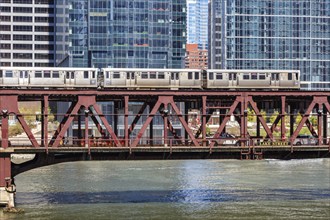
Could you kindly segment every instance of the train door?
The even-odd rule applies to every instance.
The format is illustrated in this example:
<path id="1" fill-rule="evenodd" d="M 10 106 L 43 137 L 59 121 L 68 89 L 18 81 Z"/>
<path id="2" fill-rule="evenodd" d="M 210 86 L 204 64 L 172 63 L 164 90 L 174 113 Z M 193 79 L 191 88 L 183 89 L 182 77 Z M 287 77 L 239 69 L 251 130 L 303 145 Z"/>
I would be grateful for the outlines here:
<path id="1" fill-rule="evenodd" d="M 280 78 L 280 74 L 278 73 L 272 73 L 271 76 L 271 86 L 274 87 L 279 87 Z"/>
<path id="2" fill-rule="evenodd" d="M 65 77 L 65 84 L 69 86 L 70 84 L 71 86 L 75 85 L 74 71 L 67 71 Z"/>
<path id="3" fill-rule="evenodd" d="M 170 85 L 175 88 L 175 87 L 178 88 L 179 84 L 179 72 L 171 72 L 171 81 Z"/>
<path id="4" fill-rule="evenodd" d="M 0 70 L 0 84 L 3 84 L 3 72 L 4 71 Z"/>
<path id="5" fill-rule="evenodd" d="M 135 86 L 135 73 L 133 72 L 126 72 L 126 86 L 130 87 L 134 86 L 133 87 Z"/>
<path id="6" fill-rule="evenodd" d="M 20 71 L 19 76 L 19 85 L 28 85 L 29 81 L 28 77 L 29 77 L 28 71 Z"/>
<path id="7" fill-rule="evenodd" d="M 237 85 L 237 74 L 235 73 L 229 73 L 229 87 L 236 87 Z"/>

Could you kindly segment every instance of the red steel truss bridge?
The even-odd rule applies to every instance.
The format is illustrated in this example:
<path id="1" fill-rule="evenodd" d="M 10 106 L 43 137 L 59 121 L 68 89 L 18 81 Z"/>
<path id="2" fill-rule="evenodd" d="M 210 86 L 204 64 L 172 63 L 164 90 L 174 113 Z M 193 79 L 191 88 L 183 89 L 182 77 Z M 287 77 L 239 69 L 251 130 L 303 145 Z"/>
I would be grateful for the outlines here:
<path id="1" fill-rule="evenodd" d="M 330 147 L 329 135 L 330 111 L 330 92 L 320 91 L 243 91 L 185 90 L 93 90 L 24 89 L 17 90 L 6 89 L 0 91 L 1 140 L 0 153 L 0 203 L 6 203 L 13 206 L 14 176 L 30 169 L 62 162 L 82 160 L 198 159 L 211 158 L 253 159 L 272 158 L 284 159 L 329 157 Z M 39 103 L 40 111 L 31 115 L 20 111 L 20 102 Z M 12 121 L 21 126 L 25 138 L 10 135 Z M 15 164 L 12 160 L 13 155 L 33 155 L 32 159 L 25 162 Z M 36 133 L 27 118 L 35 117 L 40 128 Z M 54 111 L 60 104 L 67 107 L 64 113 Z M 55 115 L 57 123 L 49 119 Z"/>

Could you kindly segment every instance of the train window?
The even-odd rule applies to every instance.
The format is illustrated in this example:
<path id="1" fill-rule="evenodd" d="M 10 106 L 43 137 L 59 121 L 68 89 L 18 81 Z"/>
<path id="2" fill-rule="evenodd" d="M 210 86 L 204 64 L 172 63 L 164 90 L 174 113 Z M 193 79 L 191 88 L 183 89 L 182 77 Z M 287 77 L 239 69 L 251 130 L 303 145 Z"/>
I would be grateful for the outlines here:
<path id="1" fill-rule="evenodd" d="M 84 71 L 84 78 L 87 79 L 89 78 L 89 72 L 88 71 Z"/>
<path id="2" fill-rule="evenodd" d="M 223 78 L 223 77 L 222 73 L 216 73 L 216 80 L 222 80 Z"/>
<path id="3" fill-rule="evenodd" d="M 188 79 L 192 79 L 192 72 L 188 72 Z"/>
<path id="4" fill-rule="evenodd" d="M 59 78 L 59 72 L 58 71 L 54 71 L 52 76 L 54 77 L 52 78 Z"/>
<path id="5" fill-rule="evenodd" d="M 126 79 L 130 79 L 130 72 L 126 72 Z"/>
<path id="6" fill-rule="evenodd" d="M 44 71 L 44 78 L 50 78 L 51 76 L 50 71 Z"/>
<path id="7" fill-rule="evenodd" d="M 66 72 L 66 79 L 69 79 L 70 77 L 70 72 Z"/>
<path id="8" fill-rule="evenodd" d="M 266 78 L 265 74 L 259 74 L 259 79 L 261 80 L 265 80 Z"/>
<path id="9" fill-rule="evenodd" d="M 243 74 L 243 79 L 245 80 L 249 80 L 250 79 L 250 75 L 248 74 Z"/>
<path id="10" fill-rule="evenodd" d="M 298 80 L 298 73 L 296 73 L 295 76 L 296 76 L 296 80 Z"/>
<path id="11" fill-rule="evenodd" d="M 113 79 L 119 79 L 120 77 L 120 73 L 116 72 L 114 72 L 113 75 Z"/>
<path id="12" fill-rule="evenodd" d="M 0 71 L 0 75 L 1 79 L 3 77 L 3 73 L 1 69 Z"/>
<path id="13" fill-rule="evenodd" d="M 150 79 L 156 79 L 156 72 L 150 72 Z"/>
<path id="14" fill-rule="evenodd" d="M 198 79 L 199 79 L 199 72 L 195 72 L 195 80 Z"/>
<path id="15" fill-rule="evenodd" d="M 148 79 L 148 73 L 144 72 L 142 72 L 141 77 L 143 79 Z"/>
<path id="16" fill-rule="evenodd" d="M 74 72 L 71 72 L 71 79 L 74 79 Z"/>
<path id="17" fill-rule="evenodd" d="M 42 72 L 40 71 L 36 71 L 35 74 L 35 78 L 42 78 Z"/>
<path id="18" fill-rule="evenodd" d="M 165 76 L 163 72 L 159 72 L 161 73 L 158 73 L 158 79 L 165 79 Z"/>
<path id="19" fill-rule="evenodd" d="M 256 73 L 251 73 L 251 79 L 253 80 L 257 80 L 258 78 L 258 74 Z"/>
<path id="20" fill-rule="evenodd" d="M 292 80 L 292 73 L 288 73 L 288 80 Z"/>
<path id="21" fill-rule="evenodd" d="M 8 71 L 8 69 L 5 73 L 5 77 L 11 78 L 12 76 L 13 78 L 13 72 L 12 71 Z"/>
<path id="22" fill-rule="evenodd" d="M 212 80 L 214 79 L 214 75 L 213 72 L 209 72 L 209 79 Z"/>
<path id="23" fill-rule="evenodd" d="M 106 74 L 106 78 L 109 79 L 110 78 L 110 74 L 107 70 Z"/>
<path id="24" fill-rule="evenodd" d="M 92 73 L 92 78 L 95 78 L 96 76 L 96 74 L 94 70 Z"/>
<path id="25" fill-rule="evenodd" d="M 26 71 L 20 71 L 20 78 L 24 78 L 24 72 Z"/>
<path id="26" fill-rule="evenodd" d="M 134 79 L 135 77 L 134 72 L 131 72 L 131 79 Z"/>

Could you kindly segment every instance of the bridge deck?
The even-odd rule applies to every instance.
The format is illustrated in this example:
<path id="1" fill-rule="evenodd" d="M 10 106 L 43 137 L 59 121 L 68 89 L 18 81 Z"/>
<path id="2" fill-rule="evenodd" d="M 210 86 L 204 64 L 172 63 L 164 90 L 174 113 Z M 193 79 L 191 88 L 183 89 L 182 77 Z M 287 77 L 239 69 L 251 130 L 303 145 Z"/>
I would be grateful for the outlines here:
<path id="1" fill-rule="evenodd" d="M 260 159 L 264 158 L 281 159 L 330 157 L 330 147 L 327 145 L 316 146 L 250 146 L 246 147 L 236 146 L 199 147 L 192 146 L 168 147 L 161 146 L 145 147 L 95 147 L 91 148 L 79 147 L 67 147 L 49 148 L 46 152 L 46 148 L 22 147 L 12 147 L 5 149 L 1 149 L 0 153 L 9 154 L 40 154 L 44 155 L 48 154 L 53 156 L 58 155 L 62 157 L 68 157 L 82 155 L 88 155 L 95 160 L 140 159 L 138 160 L 149 159 L 203 159 L 207 158 L 216 159 Z M 82 157 L 76 160 L 84 160 Z"/>

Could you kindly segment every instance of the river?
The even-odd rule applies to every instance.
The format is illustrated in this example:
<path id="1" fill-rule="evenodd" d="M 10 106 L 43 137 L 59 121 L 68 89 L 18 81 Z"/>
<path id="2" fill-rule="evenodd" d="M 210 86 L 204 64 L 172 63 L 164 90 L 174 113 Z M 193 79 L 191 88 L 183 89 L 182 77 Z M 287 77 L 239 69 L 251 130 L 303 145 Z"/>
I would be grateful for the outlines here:
<path id="1" fill-rule="evenodd" d="M 32 170 L 18 175 L 15 179 L 17 187 L 16 206 L 25 210 L 24 214 L 13 214 L 0 212 L 0 219 L 31 219 L 35 220 L 68 219 L 86 219 L 90 220 L 103 219 L 250 219 L 330 219 L 330 158 L 325 159 L 291 160 L 286 161 L 282 160 L 177 160 L 151 161 L 86 161 L 57 164 Z"/>

